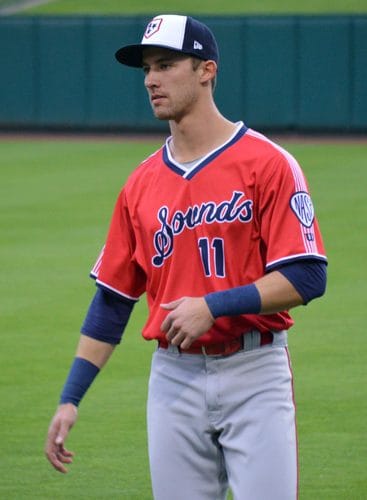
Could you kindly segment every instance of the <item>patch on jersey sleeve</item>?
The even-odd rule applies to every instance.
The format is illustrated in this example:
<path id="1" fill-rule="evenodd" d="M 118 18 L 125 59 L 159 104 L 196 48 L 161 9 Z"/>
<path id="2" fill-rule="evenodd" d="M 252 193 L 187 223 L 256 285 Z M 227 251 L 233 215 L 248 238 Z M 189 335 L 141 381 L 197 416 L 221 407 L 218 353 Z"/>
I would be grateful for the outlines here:
<path id="1" fill-rule="evenodd" d="M 293 211 L 302 225 L 308 228 L 312 226 L 314 219 L 314 209 L 312 201 L 310 196 L 307 192 L 299 191 L 292 195 L 290 201 L 290 205 Z"/>

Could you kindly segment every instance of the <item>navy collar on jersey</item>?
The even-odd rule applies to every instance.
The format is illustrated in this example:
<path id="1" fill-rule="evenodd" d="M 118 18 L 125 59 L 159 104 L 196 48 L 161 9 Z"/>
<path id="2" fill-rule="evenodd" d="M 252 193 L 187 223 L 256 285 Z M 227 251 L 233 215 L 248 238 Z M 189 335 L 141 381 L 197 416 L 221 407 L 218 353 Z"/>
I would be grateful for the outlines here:
<path id="1" fill-rule="evenodd" d="M 233 135 L 222 145 L 201 158 L 196 162 L 188 169 L 181 166 L 179 162 L 175 161 L 170 153 L 169 144 L 171 137 L 168 138 L 163 148 L 163 161 L 169 168 L 179 175 L 186 179 L 190 179 L 203 168 L 211 162 L 224 151 L 238 141 L 246 133 L 248 129 L 243 122 L 238 122 L 238 125 Z"/>

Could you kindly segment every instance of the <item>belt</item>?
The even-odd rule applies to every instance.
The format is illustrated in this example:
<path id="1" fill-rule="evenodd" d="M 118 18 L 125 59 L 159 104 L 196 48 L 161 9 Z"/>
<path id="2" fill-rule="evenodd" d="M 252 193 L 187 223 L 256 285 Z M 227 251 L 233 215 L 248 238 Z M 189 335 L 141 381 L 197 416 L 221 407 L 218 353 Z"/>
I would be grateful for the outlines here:
<path id="1" fill-rule="evenodd" d="M 187 349 L 183 349 L 177 347 L 178 352 L 189 354 L 197 354 L 211 356 L 227 356 L 240 351 L 250 351 L 266 345 L 272 344 L 274 336 L 270 331 L 262 333 L 256 330 L 254 330 L 244 334 L 237 338 L 229 340 L 228 342 L 223 342 L 200 346 L 192 346 Z M 166 349 L 173 347 L 175 347 L 165 341 L 160 340 L 158 343 L 159 348 Z"/>

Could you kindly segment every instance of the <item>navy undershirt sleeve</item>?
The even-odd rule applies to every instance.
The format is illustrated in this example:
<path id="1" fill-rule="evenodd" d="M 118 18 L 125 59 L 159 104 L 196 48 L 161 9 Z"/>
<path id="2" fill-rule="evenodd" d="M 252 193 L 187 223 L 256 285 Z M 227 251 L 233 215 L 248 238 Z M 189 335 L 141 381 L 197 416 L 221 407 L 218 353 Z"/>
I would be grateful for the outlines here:
<path id="1" fill-rule="evenodd" d="M 101 288 L 98 288 L 92 301 L 81 329 L 81 333 L 92 338 L 115 345 L 121 342 L 122 335 L 134 306 L 135 302 L 127 299 L 125 300 L 116 295 Z"/>
<path id="2" fill-rule="evenodd" d="M 325 293 L 327 278 L 327 265 L 325 262 L 316 260 L 302 260 L 291 264 L 285 265 L 275 269 L 285 276 L 289 280 L 303 299 L 305 305 L 313 299 L 321 296 Z"/>

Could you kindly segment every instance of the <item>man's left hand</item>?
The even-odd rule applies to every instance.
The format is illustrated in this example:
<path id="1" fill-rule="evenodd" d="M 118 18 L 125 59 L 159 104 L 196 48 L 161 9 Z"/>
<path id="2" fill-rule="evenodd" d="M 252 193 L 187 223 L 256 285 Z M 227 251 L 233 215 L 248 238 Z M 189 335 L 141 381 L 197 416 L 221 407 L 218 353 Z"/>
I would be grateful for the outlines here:
<path id="1" fill-rule="evenodd" d="M 168 342 L 184 350 L 189 348 L 196 339 L 209 330 L 215 321 L 203 297 L 183 297 L 167 304 L 161 304 L 161 307 L 170 311 L 161 325 L 161 330 L 166 333 L 166 338 Z"/>

